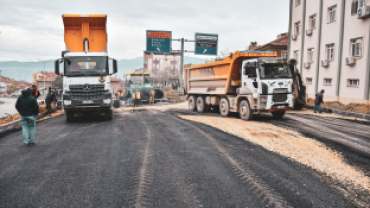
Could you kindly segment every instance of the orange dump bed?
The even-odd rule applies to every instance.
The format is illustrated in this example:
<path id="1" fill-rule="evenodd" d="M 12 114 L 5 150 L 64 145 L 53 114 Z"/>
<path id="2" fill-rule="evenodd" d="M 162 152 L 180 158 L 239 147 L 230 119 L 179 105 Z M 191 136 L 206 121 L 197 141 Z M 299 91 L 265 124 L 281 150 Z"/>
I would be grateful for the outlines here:
<path id="1" fill-rule="evenodd" d="M 241 86 L 241 75 L 240 71 L 242 62 L 246 59 L 258 58 L 263 57 L 275 57 L 277 56 L 276 52 L 268 51 L 238 51 L 220 61 L 202 64 L 198 65 L 194 65 L 184 69 L 184 73 L 185 89 L 187 94 L 232 94 L 236 93 L 236 89 Z"/>
<path id="2" fill-rule="evenodd" d="M 89 41 L 89 45 L 88 52 L 107 52 L 107 40 L 106 25 L 107 15 L 91 15 L 69 14 L 62 15 L 64 26 L 64 38 L 66 49 L 72 52 L 84 52 L 84 46 L 83 42 L 86 37 Z"/>

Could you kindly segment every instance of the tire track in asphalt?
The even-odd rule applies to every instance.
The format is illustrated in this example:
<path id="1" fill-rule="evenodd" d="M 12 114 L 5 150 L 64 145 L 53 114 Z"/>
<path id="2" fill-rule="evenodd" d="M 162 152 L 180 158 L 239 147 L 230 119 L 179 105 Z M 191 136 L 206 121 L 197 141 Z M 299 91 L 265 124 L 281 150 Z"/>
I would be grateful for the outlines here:
<path id="1" fill-rule="evenodd" d="M 195 188 L 197 187 L 192 183 L 187 183 L 187 181 L 192 181 L 190 177 L 181 170 L 181 165 L 179 165 L 180 158 L 170 150 L 173 149 L 168 145 L 167 141 L 161 137 L 157 138 L 163 142 L 161 144 L 165 145 L 164 149 L 166 149 L 165 153 L 172 166 L 172 178 L 178 180 L 176 181 L 180 183 L 175 184 L 177 187 L 177 189 L 180 193 L 179 199 L 183 199 L 187 206 L 188 207 L 200 208 L 204 206 L 199 200 L 196 193 Z M 147 112 L 151 117 L 152 122 L 156 122 L 160 123 L 162 127 L 166 129 L 161 129 L 162 132 L 167 130 L 178 136 L 182 137 L 183 136 L 173 129 L 168 127 L 162 118 L 154 111 Z M 186 177 L 185 179 L 180 181 L 180 176 Z M 153 119 L 153 114 L 155 114 L 155 119 Z"/>
<path id="2" fill-rule="evenodd" d="M 150 147 L 152 140 L 152 133 L 146 121 L 142 118 L 141 113 L 138 113 L 139 117 L 139 120 L 144 124 L 141 128 L 145 127 L 146 131 L 146 136 L 147 140 L 143 152 L 142 162 L 139 175 L 139 180 L 138 189 L 136 194 L 136 198 L 134 206 L 135 208 L 144 207 L 148 207 L 152 204 L 151 200 L 152 200 L 148 193 L 148 189 L 149 191 L 153 180 L 153 170 L 151 164 L 151 159 L 152 157 Z"/>
<path id="3" fill-rule="evenodd" d="M 235 175 L 255 193 L 257 197 L 261 199 L 261 202 L 265 204 L 265 207 L 280 207 L 282 208 L 293 207 L 287 202 L 277 193 L 270 187 L 259 177 L 250 169 L 246 167 L 242 167 L 242 165 L 237 162 L 233 157 L 231 157 L 227 150 L 221 147 L 216 140 L 216 139 L 211 136 L 197 127 L 185 121 L 174 116 L 171 116 L 176 120 L 196 130 L 211 142 L 212 144 L 220 154 L 220 156 L 225 162 L 231 166 L 233 171 Z"/>

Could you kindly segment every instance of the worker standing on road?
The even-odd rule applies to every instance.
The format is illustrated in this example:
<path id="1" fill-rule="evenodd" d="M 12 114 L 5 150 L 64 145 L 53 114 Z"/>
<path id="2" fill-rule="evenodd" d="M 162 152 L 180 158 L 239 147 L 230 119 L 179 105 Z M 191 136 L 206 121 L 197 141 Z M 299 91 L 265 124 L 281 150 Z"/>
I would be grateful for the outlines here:
<path id="1" fill-rule="evenodd" d="M 52 112 L 51 104 L 54 99 L 52 98 L 54 97 L 53 94 L 52 95 L 50 91 L 45 99 L 46 106 L 47 112 L 45 113 L 50 115 L 51 118 L 52 116 L 51 114 Z"/>
<path id="2" fill-rule="evenodd" d="M 36 118 L 39 112 L 39 107 L 36 99 L 32 95 L 32 89 L 28 88 L 28 89 L 22 91 L 22 94 L 18 99 L 15 106 L 17 110 L 21 116 L 21 122 L 23 137 L 24 145 L 27 146 L 35 144 L 33 140 L 36 127 Z"/>
<path id="3" fill-rule="evenodd" d="M 141 97 L 139 90 L 136 90 L 134 94 L 134 98 L 133 96 L 134 100 L 134 107 L 137 106 L 139 106 Z"/>
<path id="4" fill-rule="evenodd" d="M 314 112 L 315 114 L 318 109 L 319 113 L 321 113 L 321 103 L 325 103 L 323 101 L 323 95 L 325 92 L 325 90 L 321 90 L 320 92 L 316 94 L 314 109 Z"/>
<path id="5" fill-rule="evenodd" d="M 32 97 L 33 95 L 36 99 L 37 100 L 40 95 L 39 91 L 38 90 L 38 89 L 34 83 L 32 86 Z"/>
<path id="6" fill-rule="evenodd" d="M 150 96 L 149 100 L 149 104 L 154 104 L 155 91 L 153 90 L 151 90 L 149 94 Z"/>

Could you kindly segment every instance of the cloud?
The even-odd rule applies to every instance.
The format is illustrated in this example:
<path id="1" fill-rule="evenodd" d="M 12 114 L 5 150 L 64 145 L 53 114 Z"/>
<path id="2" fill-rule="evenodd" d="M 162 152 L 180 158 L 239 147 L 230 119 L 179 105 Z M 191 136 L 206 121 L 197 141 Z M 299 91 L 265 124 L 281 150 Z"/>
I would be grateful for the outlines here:
<path id="1" fill-rule="evenodd" d="M 60 52 L 64 50 L 62 13 L 91 14 L 108 14 L 107 26 L 108 34 L 108 49 L 110 56 L 119 59 L 140 57 L 145 49 L 145 30 L 171 30 L 174 38 L 180 38 L 193 39 L 195 32 L 219 33 L 219 50 L 227 48 L 231 51 L 245 48 L 252 41 L 257 41 L 261 44 L 267 43 L 275 38 L 277 34 L 288 31 L 289 1 L 285 0 L 253 0 L 205 1 L 191 0 L 183 1 L 171 0 L 151 1 L 147 0 L 125 1 L 73 1 L 69 0 L 57 2 L 46 0 L 31 1 L 27 0 L 1 0 L 0 12 L 2 16 L 0 20 L 0 61 L 10 60 L 29 61 L 34 61 L 38 58 L 45 59 L 54 59 L 60 56 Z M 184 47 L 188 50 L 194 50 L 194 43 L 186 43 Z M 173 50 L 180 49 L 179 43 L 173 41 Z"/>

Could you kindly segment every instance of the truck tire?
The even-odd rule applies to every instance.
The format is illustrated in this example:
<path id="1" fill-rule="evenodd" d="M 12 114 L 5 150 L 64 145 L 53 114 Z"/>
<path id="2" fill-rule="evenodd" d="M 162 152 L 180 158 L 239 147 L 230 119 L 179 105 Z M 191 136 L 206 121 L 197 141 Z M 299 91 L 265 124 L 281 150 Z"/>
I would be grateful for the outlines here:
<path id="1" fill-rule="evenodd" d="M 253 117 L 253 113 L 251 109 L 248 101 L 246 100 L 242 100 L 239 105 L 239 112 L 241 119 L 246 120 L 251 120 Z"/>
<path id="2" fill-rule="evenodd" d="M 302 109 L 304 105 L 300 103 L 297 102 L 293 104 L 295 105 L 293 106 L 295 110 L 301 110 Z"/>
<path id="3" fill-rule="evenodd" d="M 205 100 L 204 96 L 198 96 L 196 104 L 197 111 L 201 113 L 207 112 L 208 106 L 205 102 Z"/>
<path id="4" fill-rule="evenodd" d="M 69 112 L 67 112 L 65 113 L 66 117 L 66 122 L 71 122 L 75 119 L 73 119 L 74 114 Z"/>
<path id="5" fill-rule="evenodd" d="M 196 111 L 197 107 L 196 104 L 196 100 L 197 100 L 195 95 L 191 95 L 188 100 L 188 106 L 190 110 L 195 111 Z"/>
<path id="6" fill-rule="evenodd" d="M 276 112 L 272 112 L 273 117 L 276 119 L 280 119 L 284 116 L 286 111 L 278 111 Z"/>
<path id="7" fill-rule="evenodd" d="M 230 112 L 229 103 L 228 99 L 224 97 L 223 97 L 220 102 L 219 105 L 219 110 L 221 115 L 226 117 L 227 116 L 228 116 Z"/>
<path id="8" fill-rule="evenodd" d="M 112 120 L 113 115 L 113 111 L 111 110 L 108 111 L 104 114 L 106 114 L 106 118 L 105 116 L 106 120 Z"/>

